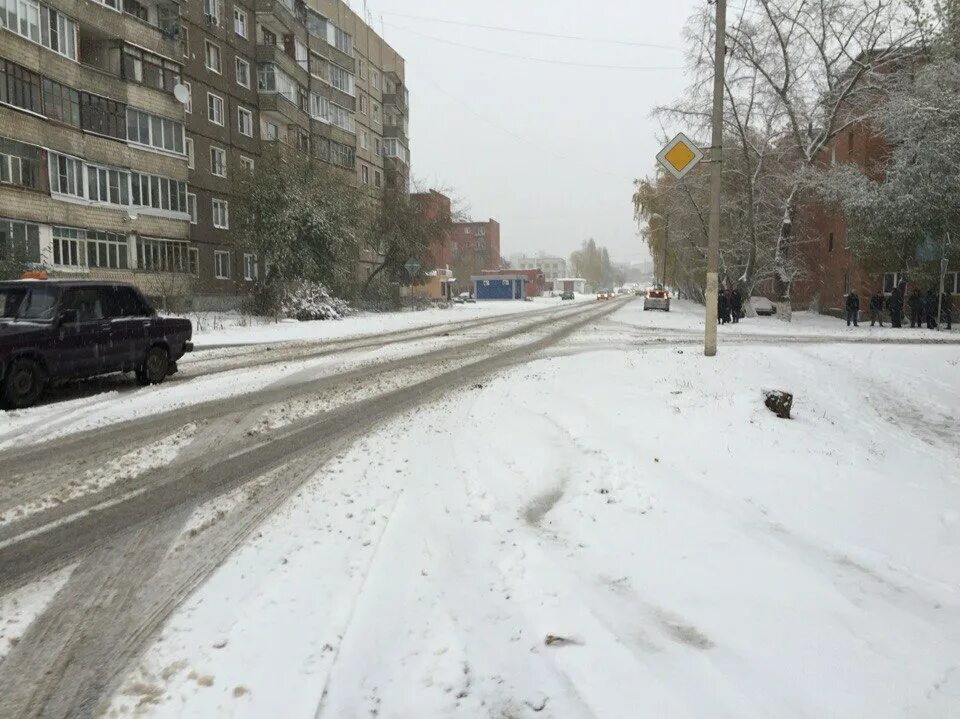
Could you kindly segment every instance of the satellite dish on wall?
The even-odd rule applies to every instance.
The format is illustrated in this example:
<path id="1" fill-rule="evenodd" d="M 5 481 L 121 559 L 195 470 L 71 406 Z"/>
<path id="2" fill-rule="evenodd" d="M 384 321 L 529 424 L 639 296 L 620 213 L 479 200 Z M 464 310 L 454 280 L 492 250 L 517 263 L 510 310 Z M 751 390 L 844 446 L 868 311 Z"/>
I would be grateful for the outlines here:
<path id="1" fill-rule="evenodd" d="M 174 95 L 177 100 L 182 104 L 186 104 L 189 99 L 190 94 L 187 86 L 181 83 L 179 83 L 174 86 Z"/>

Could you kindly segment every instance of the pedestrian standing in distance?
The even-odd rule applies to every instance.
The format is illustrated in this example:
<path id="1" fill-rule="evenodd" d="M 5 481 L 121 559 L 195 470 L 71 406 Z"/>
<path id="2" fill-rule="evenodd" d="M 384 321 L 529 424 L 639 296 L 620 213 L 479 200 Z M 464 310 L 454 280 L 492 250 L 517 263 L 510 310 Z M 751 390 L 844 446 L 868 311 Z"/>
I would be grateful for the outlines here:
<path id="1" fill-rule="evenodd" d="M 915 287 L 908 299 L 908 306 L 910 313 L 910 324 L 911 328 L 920 328 L 922 325 L 924 301 L 919 289 Z"/>
<path id="2" fill-rule="evenodd" d="M 718 324 L 726 324 L 729 308 L 726 293 L 722 290 L 718 292 Z"/>
<path id="3" fill-rule="evenodd" d="M 875 323 L 879 323 L 879 327 L 883 327 L 882 317 L 884 301 L 884 296 L 879 290 L 870 298 L 869 307 L 871 314 L 871 327 L 875 326 Z"/>
<path id="4" fill-rule="evenodd" d="M 888 306 L 891 317 L 891 323 L 893 327 L 898 328 L 902 327 L 902 323 L 904 303 L 904 286 L 901 282 L 892 292 L 888 302 Z"/>
<path id="5" fill-rule="evenodd" d="M 923 298 L 923 313 L 928 329 L 936 329 L 937 325 L 937 296 L 931 287 Z"/>
<path id="6" fill-rule="evenodd" d="M 846 301 L 846 312 L 847 326 L 858 326 L 858 322 L 860 306 L 860 300 L 855 290 L 851 290 L 847 296 Z"/>
<path id="7" fill-rule="evenodd" d="M 945 290 L 942 296 L 942 305 L 940 321 L 945 324 L 947 330 L 952 330 L 952 295 L 949 290 Z"/>
<path id="8" fill-rule="evenodd" d="M 739 289 L 735 288 L 732 291 L 730 300 L 732 317 L 734 323 L 738 323 L 742 315 L 742 309 L 743 303 L 742 296 Z"/>

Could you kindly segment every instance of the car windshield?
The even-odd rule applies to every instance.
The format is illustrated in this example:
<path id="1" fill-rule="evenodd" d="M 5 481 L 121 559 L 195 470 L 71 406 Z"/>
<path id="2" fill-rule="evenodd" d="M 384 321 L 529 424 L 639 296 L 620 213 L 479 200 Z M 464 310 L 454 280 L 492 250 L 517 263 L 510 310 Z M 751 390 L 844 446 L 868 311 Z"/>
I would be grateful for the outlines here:
<path id="1" fill-rule="evenodd" d="M 53 319 L 59 293 L 56 287 L 46 285 L 28 285 L 24 286 L 14 286 L 0 287 L 0 318 L 25 320 L 48 321 Z"/>

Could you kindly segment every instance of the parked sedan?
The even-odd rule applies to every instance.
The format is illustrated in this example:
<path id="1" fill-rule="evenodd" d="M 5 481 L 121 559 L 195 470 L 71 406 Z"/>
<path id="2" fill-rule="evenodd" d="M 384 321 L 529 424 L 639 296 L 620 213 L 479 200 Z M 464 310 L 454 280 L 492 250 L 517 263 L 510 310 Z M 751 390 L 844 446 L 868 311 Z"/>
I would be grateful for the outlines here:
<path id="1" fill-rule="evenodd" d="M 750 297 L 750 303 L 754 310 L 758 316 L 773 316 L 776 312 L 776 306 L 772 301 L 765 297 L 760 296 Z"/>
<path id="2" fill-rule="evenodd" d="M 35 404 L 49 384 L 115 372 L 134 371 L 140 385 L 157 384 L 177 370 L 176 361 L 192 349 L 192 323 L 187 319 L 160 318 L 136 288 L 127 284 L 83 281 L 26 281 L 0 282 L 0 407 L 21 408 Z"/>
<path id="3" fill-rule="evenodd" d="M 644 300 L 644 310 L 662 310 L 668 312 L 670 311 L 670 296 L 667 290 L 656 288 L 652 288 L 646 292 Z"/>
<path id="4" fill-rule="evenodd" d="M 561 300 L 573 300 L 575 299 L 575 295 L 573 291 L 566 291 L 561 294 Z"/>

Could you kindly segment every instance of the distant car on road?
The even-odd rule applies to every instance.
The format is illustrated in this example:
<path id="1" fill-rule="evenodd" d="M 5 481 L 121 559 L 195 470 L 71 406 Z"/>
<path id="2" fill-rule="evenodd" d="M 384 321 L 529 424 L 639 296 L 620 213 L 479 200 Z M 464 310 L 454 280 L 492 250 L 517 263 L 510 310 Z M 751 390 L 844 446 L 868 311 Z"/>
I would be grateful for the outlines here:
<path id="1" fill-rule="evenodd" d="M 644 310 L 662 310 L 668 312 L 670 311 L 670 297 L 668 291 L 660 288 L 651 288 L 645 293 L 644 304 Z"/>
<path id="2" fill-rule="evenodd" d="M 575 295 L 573 291 L 566 291 L 561 294 L 561 300 L 573 300 L 575 299 Z"/>
<path id="3" fill-rule="evenodd" d="M 597 300 L 606 300 L 611 299 L 614 295 L 613 291 L 608 289 L 602 289 L 597 292 Z"/>
<path id="4" fill-rule="evenodd" d="M 758 316 L 773 316 L 776 312 L 776 305 L 766 297 L 758 296 L 750 298 L 750 303 L 754 310 Z"/>
<path id="5" fill-rule="evenodd" d="M 116 372 L 134 371 L 140 385 L 158 384 L 177 370 L 176 363 L 186 352 L 192 351 L 192 324 L 189 320 L 160 317 L 136 288 L 128 284 L 88 281 L 68 281 L 23 280 L 0 283 L 0 407 L 21 408 L 35 404 L 49 384 Z"/>

